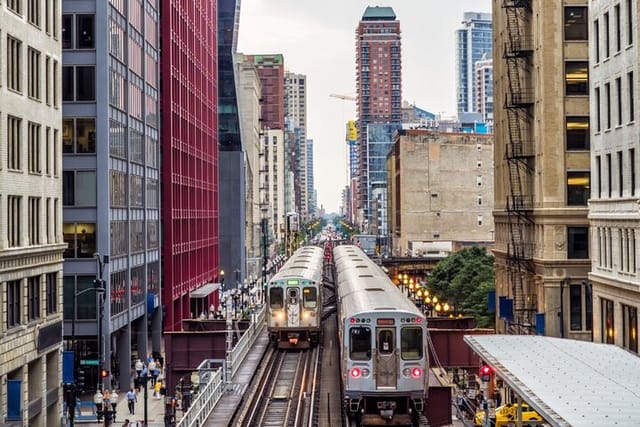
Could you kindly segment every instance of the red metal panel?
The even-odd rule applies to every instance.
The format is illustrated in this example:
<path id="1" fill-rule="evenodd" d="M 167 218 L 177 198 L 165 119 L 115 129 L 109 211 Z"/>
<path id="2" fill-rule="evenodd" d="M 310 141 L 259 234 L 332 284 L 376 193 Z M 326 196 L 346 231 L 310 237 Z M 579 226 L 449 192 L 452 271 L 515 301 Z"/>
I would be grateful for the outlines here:
<path id="1" fill-rule="evenodd" d="M 438 360 L 443 367 L 448 368 L 462 368 L 469 369 L 478 367 L 480 363 L 480 359 L 478 357 L 463 340 L 464 335 L 483 334 L 493 334 L 494 330 L 484 329 L 429 329 L 430 336 L 436 353 L 435 358 L 430 349 L 430 365 L 435 367 L 435 360 Z"/>

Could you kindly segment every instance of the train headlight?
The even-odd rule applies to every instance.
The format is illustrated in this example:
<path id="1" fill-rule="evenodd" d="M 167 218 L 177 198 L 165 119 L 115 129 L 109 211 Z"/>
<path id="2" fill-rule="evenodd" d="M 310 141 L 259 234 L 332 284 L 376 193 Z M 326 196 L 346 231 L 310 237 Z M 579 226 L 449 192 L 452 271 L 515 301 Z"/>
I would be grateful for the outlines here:
<path id="1" fill-rule="evenodd" d="M 361 369 L 357 367 L 353 367 L 350 371 L 350 376 L 355 379 L 360 378 L 362 375 L 362 371 Z"/>
<path id="2" fill-rule="evenodd" d="M 284 320 L 285 316 L 284 311 L 282 310 L 280 310 L 275 313 L 277 321 L 278 320 Z"/>
<path id="3" fill-rule="evenodd" d="M 404 368 L 402 372 L 403 374 L 403 376 L 408 377 L 411 375 L 411 369 L 409 368 Z"/>
<path id="4" fill-rule="evenodd" d="M 368 377 L 370 373 L 369 369 L 367 368 L 362 368 L 361 373 L 362 373 L 362 377 Z"/>

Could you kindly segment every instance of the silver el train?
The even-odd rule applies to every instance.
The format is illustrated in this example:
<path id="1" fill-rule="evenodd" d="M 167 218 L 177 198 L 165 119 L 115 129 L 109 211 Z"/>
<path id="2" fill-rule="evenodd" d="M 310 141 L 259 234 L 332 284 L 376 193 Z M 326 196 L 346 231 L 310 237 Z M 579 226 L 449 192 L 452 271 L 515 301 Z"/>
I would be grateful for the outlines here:
<path id="1" fill-rule="evenodd" d="M 324 256 L 322 248 L 314 246 L 305 246 L 296 250 L 269 282 L 267 291 L 268 305 L 268 312 L 267 323 L 270 340 L 279 348 L 309 348 L 317 344 L 321 329 L 322 301 L 323 270 Z"/>
<path id="2" fill-rule="evenodd" d="M 393 283 L 388 277 L 362 250 L 352 245 L 334 247 L 333 255 L 336 268 L 336 280 L 338 296 L 340 353 L 343 394 L 343 403 L 352 423 L 360 425 L 417 425 L 424 410 L 427 391 L 428 358 L 426 320 L 423 314 Z"/>

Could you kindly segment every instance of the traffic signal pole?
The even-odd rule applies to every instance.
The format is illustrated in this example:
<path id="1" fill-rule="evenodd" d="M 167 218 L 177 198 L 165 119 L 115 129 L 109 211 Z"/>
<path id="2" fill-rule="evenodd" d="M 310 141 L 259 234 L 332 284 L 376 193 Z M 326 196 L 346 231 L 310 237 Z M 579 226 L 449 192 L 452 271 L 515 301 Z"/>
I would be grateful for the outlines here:
<path id="1" fill-rule="evenodd" d="M 492 370 L 490 366 L 486 365 L 482 365 L 480 369 L 481 377 L 483 384 L 483 398 L 484 414 L 483 427 L 490 427 L 489 408 L 490 410 L 489 392 L 488 394 L 489 383 L 492 374 Z"/>

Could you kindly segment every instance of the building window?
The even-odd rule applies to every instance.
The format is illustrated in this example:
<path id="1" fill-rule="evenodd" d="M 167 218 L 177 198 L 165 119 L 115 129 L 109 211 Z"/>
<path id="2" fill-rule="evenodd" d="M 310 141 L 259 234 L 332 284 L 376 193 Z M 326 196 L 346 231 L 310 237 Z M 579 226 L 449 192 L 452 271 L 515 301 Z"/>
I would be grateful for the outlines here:
<path id="1" fill-rule="evenodd" d="M 12 116 L 7 116 L 7 165 L 8 169 L 17 170 L 21 170 L 21 153 L 22 119 Z"/>
<path id="2" fill-rule="evenodd" d="M 568 259 L 589 259 L 589 227 L 567 227 L 568 234 L 567 238 L 568 246 L 567 251 Z"/>
<path id="3" fill-rule="evenodd" d="M 86 14 L 76 15 L 66 14 L 62 16 L 62 49 L 95 49 L 95 16 L 92 14 Z"/>
<path id="4" fill-rule="evenodd" d="M 630 178 L 630 182 L 631 196 L 634 196 L 636 193 L 635 189 L 636 187 L 636 172 L 635 168 L 636 168 L 635 154 L 635 150 L 636 149 L 633 148 L 629 149 L 629 158 Z"/>
<path id="5" fill-rule="evenodd" d="M 63 101 L 95 101 L 95 66 L 64 66 L 62 71 Z"/>
<path id="6" fill-rule="evenodd" d="M 633 24 L 635 21 L 633 18 L 633 9 L 632 11 L 633 0 L 627 0 L 626 3 L 627 21 L 626 19 L 627 25 L 627 39 L 628 45 L 632 45 L 633 43 L 634 36 L 633 31 Z"/>
<path id="7" fill-rule="evenodd" d="M 97 316 L 96 304 L 97 298 L 95 292 L 82 292 L 88 289 L 94 289 L 93 281 L 96 276 L 79 276 L 64 276 L 63 281 L 63 316 L 65 320 L 70 320 L 74 318 L 74 305 L 76 313 L 76 320 L 96 320 Z"/>
<path id="8" fill-rule="evenodd" d="M 596 132 L 600 132 L 601 130 L 601 99 L 600 88 L 596 87 L 594 91 L 595 93 L 595 106 Z"/>
<path id="9" fill-rule="evenodd" d="M 623 196 L 624 185 L 623 164 L 623 160 L 622 151 L 617 151 L 619 152 L 616 152 L 617 161 L 618 183 L 618 192 L 619 198 Z"/>
<path id="10" fill-rule="evenodd" d="M 581 171 L 571 171 L 567 173 L 567 204 L 570 206 L 580 206 L 587 205 L 590 189 L 590 173 Z"/>
<path id="11" fill-rule="evenodd" d="M 51 93 L 50 95 L 51 87 L 50 77 L 51 69 L 51 59 L 49 56 L 45 56 L 45 80 L 44 78 L 45 84 L 45 101 L 47 105 L 51 105 Z"/>
<path id="12" fill-rule="evenodd" d="M 621 127 L 623 120 L 623 114 L 622 97 L 622 93 L 621 78 L 616 78 L 615 81 L 616 99 L 617 107 L 616 111 L 617 115 L 617 125 Z"/>
<path id="13" fill-rule="evenodd" d="M 597 63 L 600 62 L 600 40 L 599 21 L 596 19 L 594 22 L 594 28 L 593 45 L 595 62 Z"/>
<path id="14" fill-rule="evenodd" d="M 41 206 L 41 199 L 38 197 L 28 197 L 28 227 L 29 245 L 37 245 L 41 243 L 40 234 L 40 226 L 41 216 L 40 212 Z"/>
<path id="15" fill-rule="evenodd" d="M 35 26 L 40 27 L 40 21 L 41 17 L 40 8 L 40 4 L 41 0 L 28 0 L 27 13 L 28 21 Z"/>
<path id="16" fill-rule="evenodd" d="M 588 116 L 566 116 L 566 147 L 567 151 L 588 151 L 590 148 L 590 141 L 589 118 Z"/>
<path id="17" fill-rule="evenodd" d="M 611 109 L 611 96 L 610 83 L 605 83 L 605 91 L 606 113 L 606 120 L 605 129 L 611 129 L 612 121 L 611 116 L 612 118 Z"/>
<path id="18" fill-rule="evenodd" d="M 28 122 L 28 171 L 31 173 L 41 173 L 41 125 L 33 122 Z"/>
<path id="19" fill-rule="evenodd" d="M 604 25 L 604 55 L 605 59 L 610 57 L 610 25 L 609 14 L 608 12 L 603 15 Z"/>
<path id="20" fill-rule="evenodd" d="M 21 303 L 21 291 L 20 280 L 14 280 L 6 283 L 7 287 L 7 327 L 12 328 L 20 325 L 21 321 L 21 315 L 20 311 Z"/>
<path id="21" fill-rule="evenodd" d="M 7 53 L 6 51 L 7 59 L 7 85 L 10 89 L 21 92 L 22 74 L 21 66 L 22 64 L 22 57 L 21 52 L 22 46 L 22 42 L 19 40 L 10 36 L 7 36 Z"/>
<path id="22" fill-rule="evenodd" d="M 32 276 L 27 279 L 27 308 L 28 320 L 32 321 L 40 318 L 40 276 Z"/>
<path id="23" fill-rule="evenodd" d="M 583 311 L 582 290 L 582 285 L 572 284 L 570 287 L 570 296 L 569 300 L 570 310 L 570 329 L 573 331 L 578 331 L 582 330 L 582 315 Z"/>
<path id="24" fill-rule="evenodd" d="M 477 204 L 478 206 L 482 206 L 483 202 L 483 197 L 481 196 L 477 196 Z"/>
<path id="25" fill-rule="evenodd" d="M 635 119 L 634 96 L 634 75 L 633 70 L 627 74 L 628 90 L 628 94 L 629 116 L 629 122 L 633 122 Z"/>
<path id="26" fill-rule="evenodd" d="M 607 183 L 608 187 L 607 190 L 608 198 L 612 198 L 612 166 L 611 155 L 612 154 L 608 153 L 605 155 L 606 163 Z"/>
<path id="27" fill-rule="evenodd" d="M 596 163 L 595 169 L 597 176 L 597 196 L 598 198 L 602 198 L 602 176 L 601 161 L 601 157 L 602 156 L 598 155 L 594 158 Z"/>
<path id="28" fill-rule="evenodd" d="M 40 100 L 41 98 L 41 92 L 40 88 L 41 76 L 40 63 L 41 53 L 35 49 L 28 47 L 28 96 L 35 99 Z"/>
<path id="29" fill-rule="evenodd" d="M 63 226 L 63 236 L 64 242 L 68 244 L 68 248 L 64 250 L 63 258 L 92 258 L 94 253 L 96 252 L 96 227 L 95 223 L 65 223 Z"/>
<path id="30" fill-rule="evenodd" d="M 52 78 L 53 82 L 53 105 L 56 109 L 57 108 L 59 104 L 59 89 L 58 72 L 59 74 L 58 67 L 58 62 L 57 60 L 53 60 L 53 74 Z"/>
<path id="31" fill-rule="evenodd" d="M 587 14 L 587 6 L 583 7 L 564 7 L 564 18 L 565 40 L 579 40 L 581 41 L 588 40 L 588 31 L 587 27 L 588 23 Z"/>
<path id="32" fill-rule="evenodd" d="M 565 81 L 566 95 L 588 95 L 588 62 L 584 61 L 565 61 Z"/>
<path id="33" fill-rule="evenodd" d="M 620 4 L 616 4 L 614 7 L 615 32 L 615 44 L 616 52 L 621 52 L 621 31 L 622 33 L 621 21 Z"/>
<path id="34" fill-rule="evenodd" d="M 48 273 L 46 276 L 46 303 L 47 315 L 57 313 L 58 309 L 58 297 L 57 292 L 58 288 L 57 283 L 57 273 Z"/>
<path id="35" fill-rule="evenodd" d="M 22 13 L 22 0 L 7 0 L 7 5 L 8 9 L 9 9 L 17 14 L 21 15 Z"/>
<path id="36" fill-rule="evenodd" d="M 97 191 L 96 174 L 95 170 L 84 171 L 78 170 L 71 170 L 67 171 L 63 171 L 63 206 L 96 206 L 96 195 Z"/>
<path id="37" fill-rule="evenodd" d="M 95 118 L 65 118 L 63 121 L 63 131 L 62 135 L 63 153 L 79 153 L 84 154 L 96 152 L 96 129 Z"/>
<path id="38" fill-rule="evenodd" d="M 7 229 L 8 247 L 19 247 L 21 243 L 20 239 L 21 231 L 21 196 L 11 196 L 7 196 Z"/>
<path id="39" fill-rule="evenodd" d="M 601 312 L 601 342 L 609 344 L 614 344 L 615 331 L 614 320 L 614 305 L 613 301 L 606 299 L 602 298 L 600 306 Z"/>
<path id="40" fill-rule="evenodd" d="M 638 354 L 638 336 L 637 338 L 638 321 L 637 308 L 625 305 L 622 305 L 623 321 L 623 347 Z"/>

